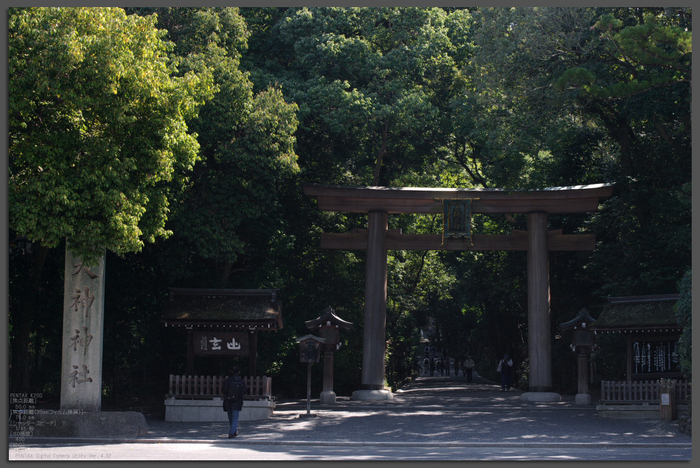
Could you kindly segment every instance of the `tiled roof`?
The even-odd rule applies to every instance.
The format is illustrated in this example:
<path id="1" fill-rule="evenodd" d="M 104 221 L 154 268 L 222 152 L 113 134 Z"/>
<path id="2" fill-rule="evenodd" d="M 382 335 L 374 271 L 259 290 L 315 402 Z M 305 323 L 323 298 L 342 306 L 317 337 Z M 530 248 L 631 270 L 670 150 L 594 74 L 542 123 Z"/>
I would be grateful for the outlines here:
<path id="1" fill-rule="evenodd" d="M 166 323 L 219 323 L 223 324 L 244 323 L 268 323 L 273 325 L 275 329 L 282 328 L 281 303 L 278 290 L 194 289 L 179 289 L 171 288 L 171 300 L 167 305 L 161 320 Z"/>
<path id="2" fill-rule="evenodd" d="M 679 296 L 677 293 L 667 295 L 621 297 L 609 298 L 596 322 L 590 325 L 592 329 L 601 330 L 615 330 L 651 328 L 668 329 L 678 329 L 679 327 L 674 308 Z"/>

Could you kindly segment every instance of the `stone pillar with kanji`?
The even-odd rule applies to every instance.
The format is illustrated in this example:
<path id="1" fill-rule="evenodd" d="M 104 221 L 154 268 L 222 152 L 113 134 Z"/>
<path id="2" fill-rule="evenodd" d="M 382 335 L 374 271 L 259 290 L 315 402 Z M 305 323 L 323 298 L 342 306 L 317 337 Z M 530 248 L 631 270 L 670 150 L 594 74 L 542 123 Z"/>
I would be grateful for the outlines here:
<path id="1" fill-rule="evenodd" d="M 103 333 L 105 274 L 105 254 L 99 257 L 96 265 L 85 265 L 81 258 L 74 255 L 70 250 L 66 249 L 65 267 L 62 354 L 60 410 L 73 409 L 80 409 L 84 411 L 101 411 Z"/>

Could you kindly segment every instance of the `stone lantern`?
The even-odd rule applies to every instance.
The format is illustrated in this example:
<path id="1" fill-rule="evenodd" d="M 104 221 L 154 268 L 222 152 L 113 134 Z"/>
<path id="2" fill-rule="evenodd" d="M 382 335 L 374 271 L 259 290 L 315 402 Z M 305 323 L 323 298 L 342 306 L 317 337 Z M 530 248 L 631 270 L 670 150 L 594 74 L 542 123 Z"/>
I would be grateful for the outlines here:
<path id="1" fill-rule="evenodd" d="M 591 397 L 589 391 L 589 381 L 588 362 L 590 354 L 594 346 L 594 332 L 589 328 L 591 324 L 595 322 L 595 319 L 591 318 L 587 310 L 583 308 L 574 319 L 559 325 L 558 329 L 563 332 L 573 329 L 573 335 L 571 349 L 578 354 L 578 392 L 575 398 L 576 405 L 591 405 Z"/>
<path id="2" fill-rule="evenodd" d="M 339 330 L 352 330 L 353 324 L 342 319 L 335 315 L 334 311 L 329 305 L 318 318 L 305 322 L 306 326 L 311 330 L 318 330 L 320 336 L 326 340 L 322 347 L 324 354 L 324 369 L 323 390 L 320 395 L 320 403 L 336 403 L 336 396 L 333 390 L 333 356 L 335 351 L 340 347 Z"/>

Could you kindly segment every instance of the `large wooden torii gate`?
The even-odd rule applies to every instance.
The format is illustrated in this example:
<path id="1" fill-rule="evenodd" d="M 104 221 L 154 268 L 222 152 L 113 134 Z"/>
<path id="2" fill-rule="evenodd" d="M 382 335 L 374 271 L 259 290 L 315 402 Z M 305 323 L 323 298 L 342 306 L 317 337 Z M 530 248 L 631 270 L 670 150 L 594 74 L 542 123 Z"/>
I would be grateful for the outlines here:
<path id="1" fill-rule="evenodd" d="M 503 189 L 399 188 L 390 187 L 356 187 L 309 184 L 303 186 L 306 195 L 317 199 L 319 210 L 368 213 L 368 226 L 366 230 L 355 230 L 351 233 L 322 233 L 321 248 L 332 249 L 367 249 L 362 372 L 361 389 L 353 393 L 353 399 L 391 399 L 392 395 L 384 386 L 385 373 L 387 274 L 387 250 L 514 250 L 527 251 L 528 298 L 529 392 L 522 395 L 522 399 L 530 401 L 547 401 L 561 398 L 552 392 L 550 324 L 549 251 L 572 250 L 593 250 L 595 246 L 595 234 L 566 235 L 560 230 L 547 232 L 548 214 L 568 214 L 597 211 L 601 199 L 612 196 L 612 186 L 605 184 L 551 188 L 534 191 L 507 191 Z M 473 213 L 496 214 L 527 213 L 527 231 L 515 231 L 506 235 L 473 235 L 472 240 L 444 238 L 441 234 L 402 234 L 400 230 L 388 230 L 388 214 L 413 213 L 443 213 L 443 200 L 472 199 L 471 208 Z"/>

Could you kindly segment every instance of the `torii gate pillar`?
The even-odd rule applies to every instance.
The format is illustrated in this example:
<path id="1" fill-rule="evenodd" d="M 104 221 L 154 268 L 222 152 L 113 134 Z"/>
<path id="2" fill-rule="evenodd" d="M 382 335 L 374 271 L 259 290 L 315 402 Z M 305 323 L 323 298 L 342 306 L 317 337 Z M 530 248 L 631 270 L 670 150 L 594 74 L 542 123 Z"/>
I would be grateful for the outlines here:
<path id="1" fill-rule="evenodd" d="M 385 369 L 384 363 L 386 348 L 386 311 L 387 289 L 387 257 L 386 236 L 388 225 L 388 214 L 384 211 L 369 211 L 368 219 L 365 300 L 364 317 L 363 348 L 361 383 L 360 390 L 353 392 L 352 398 L 360 400 L 384 400 L 393 398 L 392 393 L 384 387 Z"/>
<path id="2" fill-rule="evenodd" d="M 560 401 L 560 394 L 550 392 L 552 388 L 550 330 L 550 296 L 549 275 L 547 213 L 535 212 L 527 213 L 528 237 L 527 265 L 528 299 L 528 326 L 529 376 L 529 392 L 521 395 L 521 399 L 527 401 Z"/>

